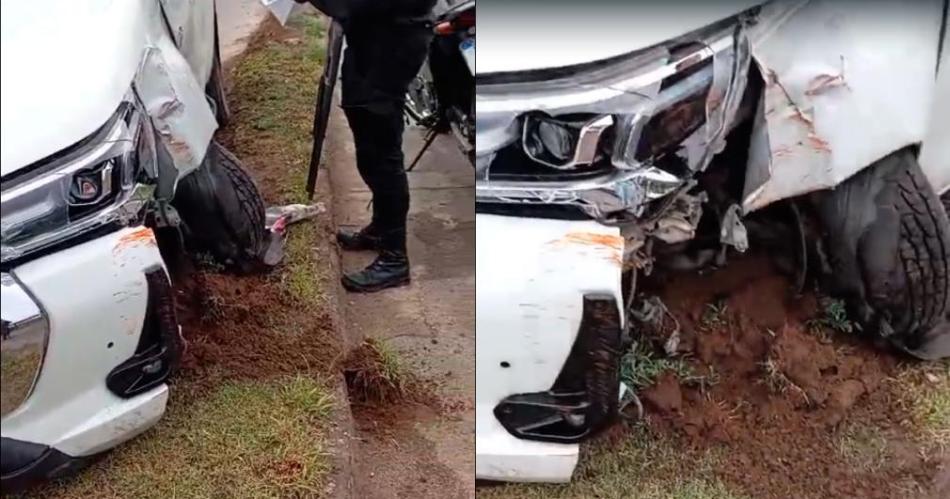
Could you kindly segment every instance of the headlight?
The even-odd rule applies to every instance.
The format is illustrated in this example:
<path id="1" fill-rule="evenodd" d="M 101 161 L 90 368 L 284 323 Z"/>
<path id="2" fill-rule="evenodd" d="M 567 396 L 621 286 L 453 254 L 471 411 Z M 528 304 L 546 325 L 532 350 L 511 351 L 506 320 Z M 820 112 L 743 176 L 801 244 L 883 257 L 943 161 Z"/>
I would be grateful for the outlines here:
<path id="1" fill-rule="evenodd" d="M 601 218 L 622 210 L 638 215 L 649 201 L 666 195 L 683 184 L 689 172 L 702 170 L 720 149 L 744 91 L 750 57 L 742 15 L 638 53 L 576 67 L 511 74 L 485 75 L 478 78 L 476 90 L 476 202 L 505 203 L 565 204 L 580 207 L 590 216 Z"/>
<path id="2" fill-rule="evenodd" d="M 0 195 L 0 262 L 6 263 L 110 224 L 128 224 L 140 216 L 145 203 L 150 199 L 151 187 L 138 182 L 155 171 L 154 138 L 149 120 L 132 96 L 126 100 L 104 126 L 78 144 L 16 172 L 3 179 Z"/>
<path id="3" fill-rule="evenodd" d="M 600 139 L 605 130 L 613 124 L 612 116 L 578 117 L 571 116 L 555 118 L 544 115 L 534 114 L 523 117 L 523 148 L 530 158 L 539 163 L 558 169 L 572 169 L 580 166 L 589 165 L 598 159 Z"/>

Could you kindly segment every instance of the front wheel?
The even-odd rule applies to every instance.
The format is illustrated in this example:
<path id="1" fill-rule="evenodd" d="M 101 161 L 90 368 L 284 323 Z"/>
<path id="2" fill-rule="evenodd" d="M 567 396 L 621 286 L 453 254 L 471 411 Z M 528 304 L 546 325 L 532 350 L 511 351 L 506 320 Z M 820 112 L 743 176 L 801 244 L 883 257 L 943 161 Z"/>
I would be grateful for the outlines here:
<path id="1" fill-rule="evenodd" d="M 208 253 L 218 262 L 238 272 L 252 272 L 262 267 L 262 258 L 266 244 L 265 209 L 262 197 L 254 181 L 235 156 L 216 141 L 212 141 L 203 163 L 199 169 L 179 181 L 173 203 L 181 217 L 187 244 L 192 251 Z"/>
<path id="2" fill-rule="evenodd" d="M 883 337 L 906 352 L 923 359 L 950 358 L 950 224 L 944 204 L 926 179 L 912 151 L 905 149 L 887 156 L 840 185 L 821 199 L 819 212 L 825 226 L 835 288 L 845 298 L 851 315 L 865 331 Z"/>

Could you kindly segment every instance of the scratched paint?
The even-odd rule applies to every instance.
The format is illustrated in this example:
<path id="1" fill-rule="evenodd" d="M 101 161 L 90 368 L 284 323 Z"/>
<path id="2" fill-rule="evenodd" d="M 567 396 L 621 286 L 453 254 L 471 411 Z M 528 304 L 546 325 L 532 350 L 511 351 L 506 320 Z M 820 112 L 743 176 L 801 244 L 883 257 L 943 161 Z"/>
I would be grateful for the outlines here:
<path id="1" fill-rule="evenodd" d="M 548 243 L 556 246 L 569 245 L 578 245 L 588 247 L 595 252 L 594 256 L 598 256 L 607 260 L 617 265 L 622 265 L 623 257 L 622 257 L 624 242 L 624 238 L 619 235 L 598 233 L 594 232 L 571 232 L 560 238 Z"/>
<path id="2" fill-rule="evenodd" d="M 153 231 L 147 227 L 141 227 L 131 232 L 125 234 L 117 240 L 113 250 L 113 255 L 116 256 L 120 253 L 132 247 L 139 246 L 146 246 L 157 247 L 157 242 Z"/>
<path id="3" fill-rule="evenodd" d="M 764 4 L 757 23 L 749 29 L 753 57 L 765 84 L 753 131 L 743 199 L 743 211 L 750 212 L 780 200 L 835 186 L 893 151 L 924 141 L 935 93 L 936 65 L 942 5 L 940 0 L 924 0 L 909 3 L 826 0 L 804 0 Z"/>

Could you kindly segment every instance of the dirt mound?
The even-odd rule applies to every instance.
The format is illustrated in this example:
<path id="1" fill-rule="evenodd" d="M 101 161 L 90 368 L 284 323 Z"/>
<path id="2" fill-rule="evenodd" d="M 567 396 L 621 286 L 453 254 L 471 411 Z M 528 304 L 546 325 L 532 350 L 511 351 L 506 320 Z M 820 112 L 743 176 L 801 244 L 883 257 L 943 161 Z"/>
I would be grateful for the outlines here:
<path id="1" fill-rule="evenodd" d="M 277 275 L 236 276 L 200 271 L 189 274 L 185 280 L 176 284 L 182 333 L 187 345 L 182 358 L 182 375 L 195 381 L 213 383 L 222 378 L 260 379 L 285 374 L 307 373 L 330 377 L 341 351 L 339 340 L 334 332 L 333 318 L 319 307 L 301 307 L 280 288 Z M 302 315 L 314 315 L 305 319 Z"/>
<path id="2" fill-rule="evenodd" d="M 419 399 L 421 385 L 417 378 L 401 366 L 393 355 L 375 339 L 370 338 L 365 340 L 348 354 L 343 363 L 342 369 L 352 404 L 389 404 Z"/>
<path id="3" fill-rule="evenodd" d="M 722 449 L 724 457 L 717 466 L 716 474 L 752 497 L 916 497 L 908 492 L 930 483 L 938 465 L 917 452 L 905 424 L 909 417 L 893 379 L 899 372 L 899 359 L 889 351 L 881 350 L 852 335 L 836 334 L 833 339 L 816 327 L 817 301 L 813 295 L 792 297 L 788 280 L 773 269 L 767 257 L 753 256 L 732 262 L 728 268 L 707 275 L 681 274 L 654 276 L 653 286 L 682 327 L 679 351 L 690 359 L 698 383 L 665 375 L 640 395 L 648 411 L 648 424 L 657 431 L 679 435 L 690 447 Z M 874 466 L 856 465 L 842 448 L 856 429 L 871 428 L 879 447 L 859 448 L 856 453 L 875 453 Z M 661 346 L 663 337 L 655 337 L 655 343 Z"/>

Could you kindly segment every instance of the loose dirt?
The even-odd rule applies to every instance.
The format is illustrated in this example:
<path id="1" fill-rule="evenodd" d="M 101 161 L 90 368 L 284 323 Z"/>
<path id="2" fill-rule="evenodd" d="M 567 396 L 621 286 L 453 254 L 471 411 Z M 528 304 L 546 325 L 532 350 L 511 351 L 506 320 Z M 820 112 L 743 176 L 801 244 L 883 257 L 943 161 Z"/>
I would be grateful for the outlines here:
<path id="1" fill-rule="evenodd" d="M 725 458 L 716 461 L 715 476 L 752 497 L 799 498 L 838 497 L 885 498 L 924 497 L 938 489 L 933 480 L 947 456 L 929 448 L 909 424 L 912 418 L 896 377 L 911 367 L 907 359 L 851 335 L 821 332 L 812 320 L 820 314 L 814 294 L 792 297 L 790 281 L 776 271 L 767 257 L 759 255 L 732 260 L 727 268 L 702 275 L 678 273 L 658 274 L 649 281 L 682 326 L 680 352 L 688 357 L 695 373 L 703 382 L 683 381 L 668 373 L 641 394 L 650 429 L 682 439 L 692 449 L 717 449 Z M 655 337 L 658 346 L 664 338 Z"/>

